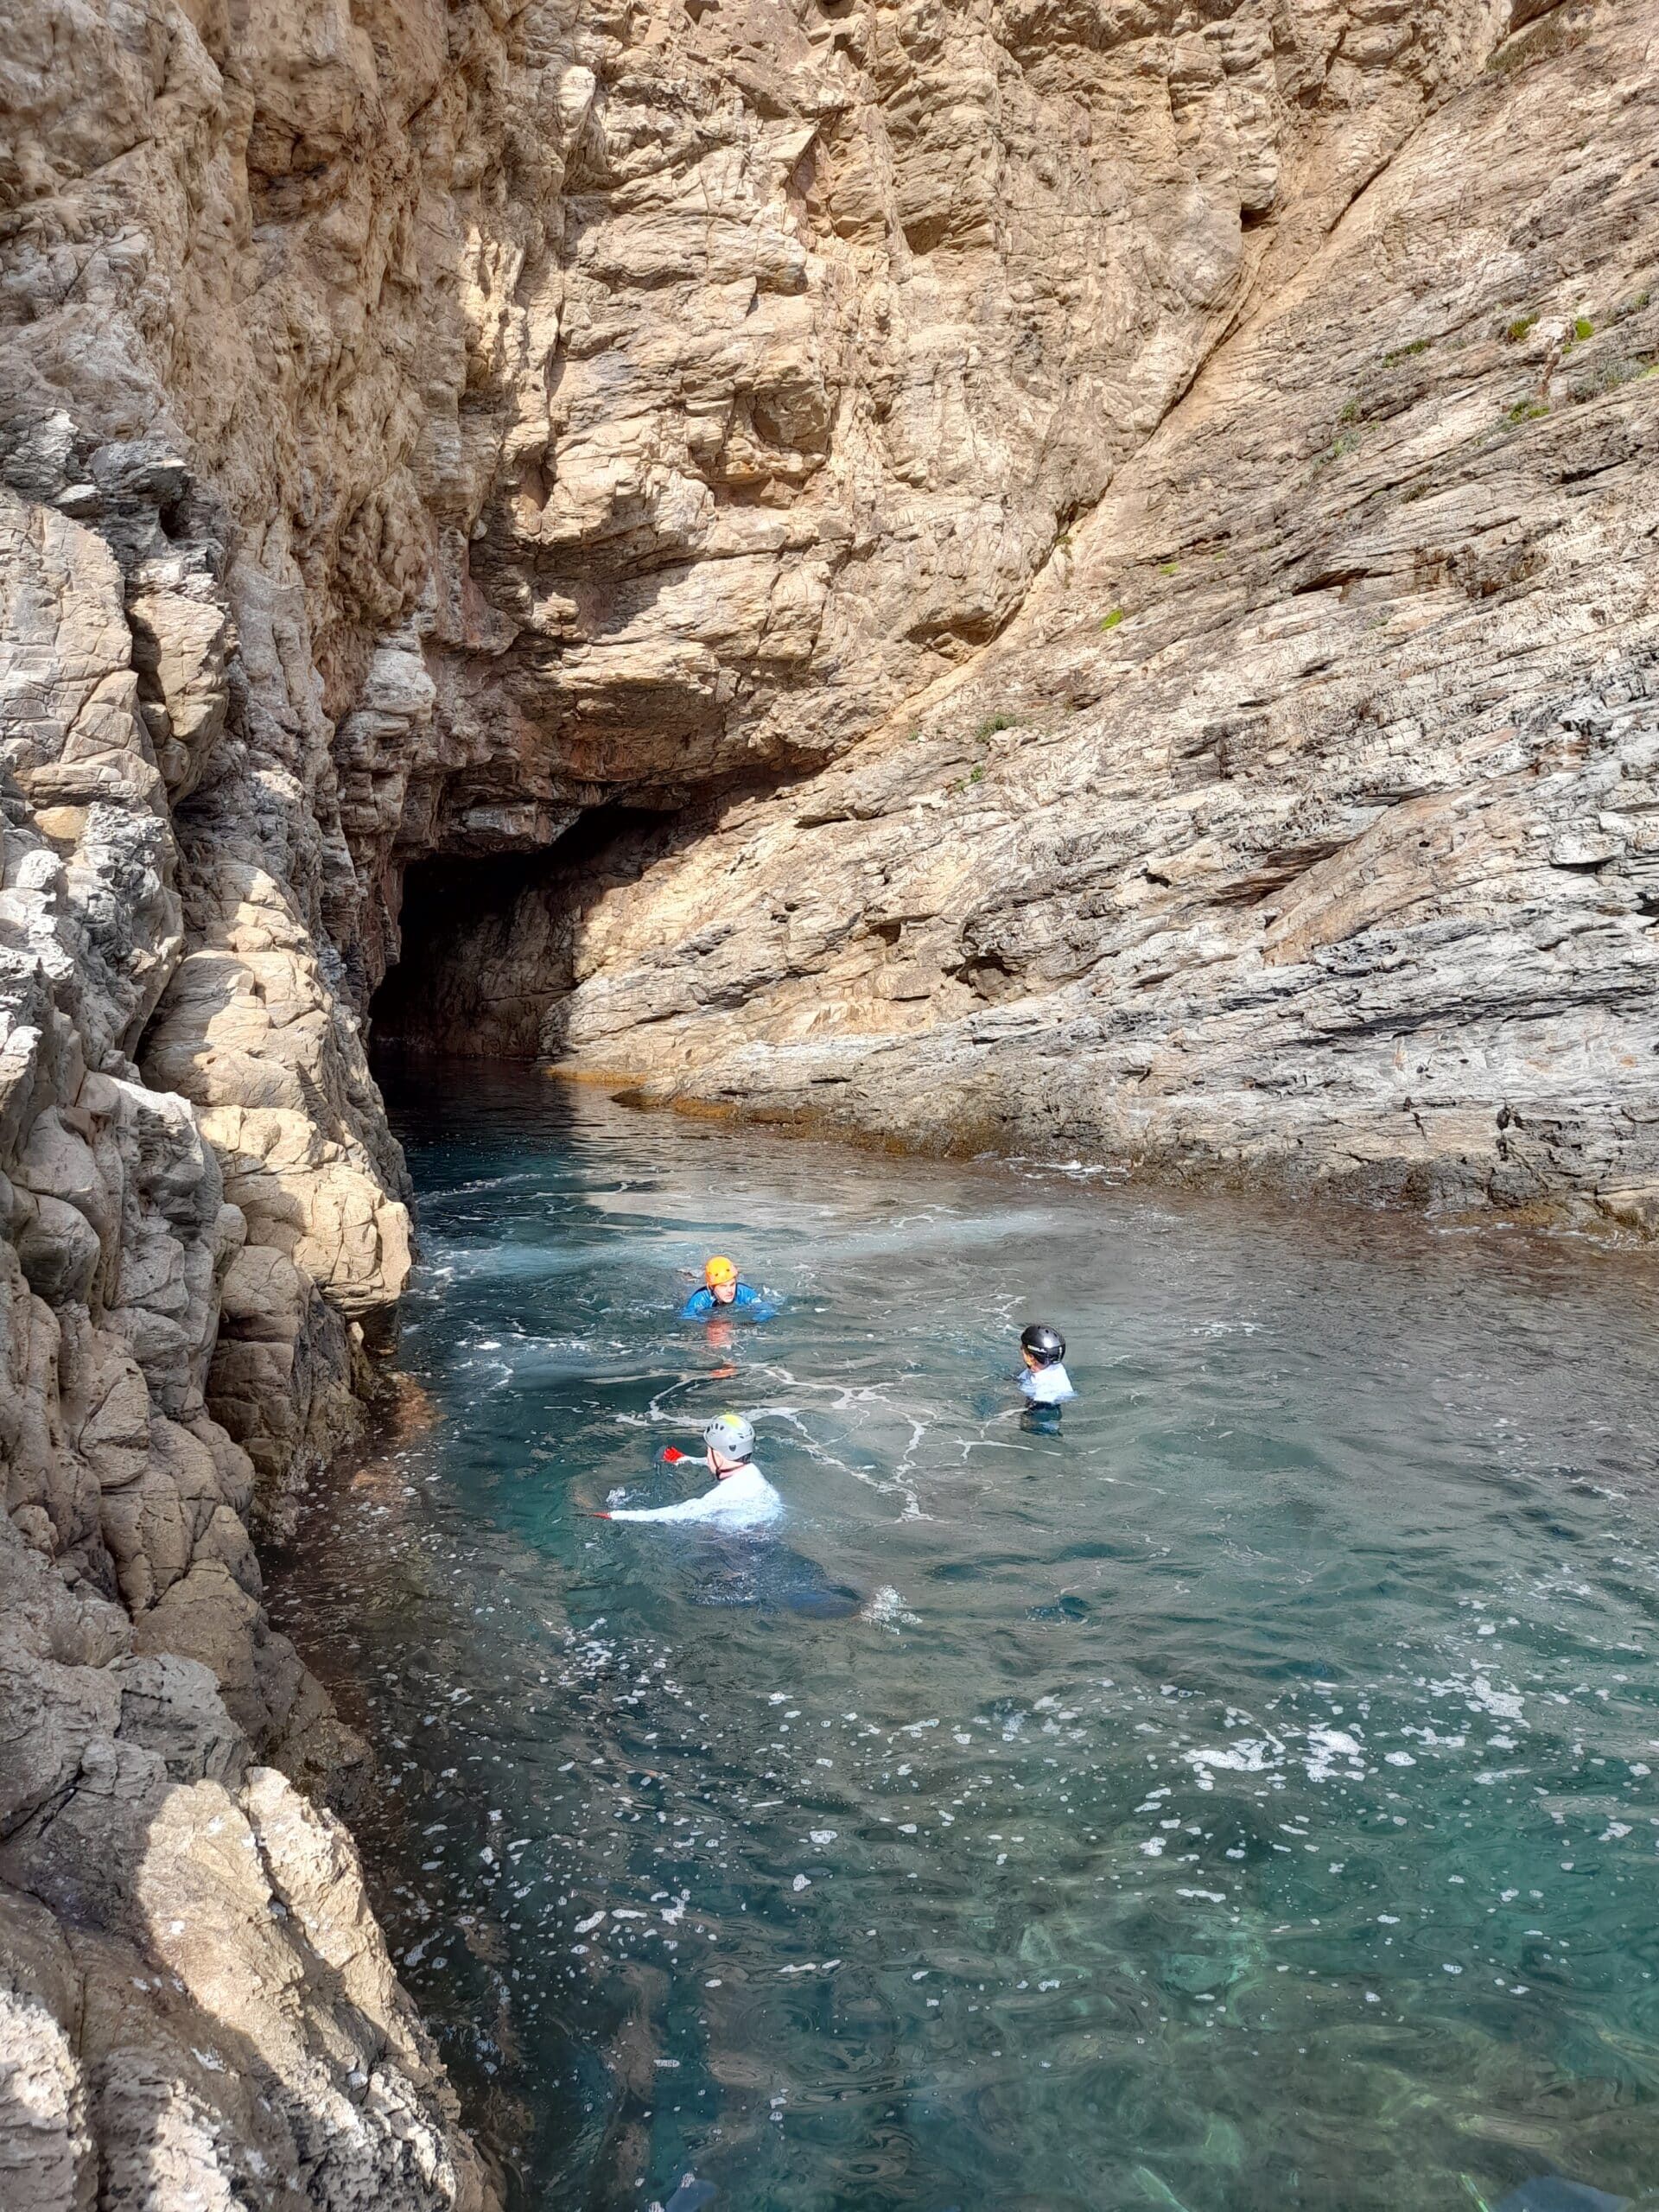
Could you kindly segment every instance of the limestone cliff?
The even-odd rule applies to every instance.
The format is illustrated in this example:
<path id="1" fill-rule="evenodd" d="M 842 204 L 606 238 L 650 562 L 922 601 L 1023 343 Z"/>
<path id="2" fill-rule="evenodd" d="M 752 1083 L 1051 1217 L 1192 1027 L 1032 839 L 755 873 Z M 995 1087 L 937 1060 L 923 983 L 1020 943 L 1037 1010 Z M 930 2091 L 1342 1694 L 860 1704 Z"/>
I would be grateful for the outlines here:
<path id="1" fill-rule="evenodd" d="M 1650 1228 L 1659 1217 L 1659 846 L 1653 826 L 1659 756 L 1659 174 L 1650 11 L 1636 6 L 1546 18 L 1422 124 L 1304 263 L 1241 321 L 1056 553 L 1002 635 L 823 774 L 715 804 L 614 847 L 599 870 L 551 870 L 429 947 L 414 1027 L 633 1077 L 654 1097 L 691 1095 L 931 1144 L 1083 1144 L 1126 1158 L 1426 1201 L 1498 1204 Z"/>
<path id="2" fill-rule="evenodd" d="M 396 1019 L 417 1040 L 531 1052 L 930 1141 L 1055 1135 L 1189 1157 L 1647 1217 L 1653 1074 L 1648 943 L 1654 605 L 1655 111 L 1643 5 L 1390 0 L 23 0 L 0 59 L 0 1655 L 10 1691 L 0 1770 L 0 2056 L 15 2093 L 0 2158 L 9 2201 L 481 2206 L 490 2192 L 372 1923 L 344 1830 L 299 1795 L 360 1756 L 263 1611 L 251 1531 L 282 1523 L 293 1484 L 347 1439 L 410 1255 L 404 1175 L 364 1054 L 369 1002 L 418 920 Z"/>

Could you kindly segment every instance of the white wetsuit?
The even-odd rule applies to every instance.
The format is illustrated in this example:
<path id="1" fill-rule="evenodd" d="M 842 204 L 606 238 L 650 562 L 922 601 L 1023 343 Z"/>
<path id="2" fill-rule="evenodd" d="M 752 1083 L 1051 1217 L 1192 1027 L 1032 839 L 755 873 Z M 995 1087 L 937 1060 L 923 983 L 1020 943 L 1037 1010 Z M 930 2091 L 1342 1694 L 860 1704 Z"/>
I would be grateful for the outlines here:
<path id="1" fill-rule="evenodd" d="M 754 1465 L 749 1462 L 718 1481 L 713 1489 L 700 1496 L 673 1505 L 655 1509 L 614 1510 L 608 1517 L 620 1521 L 711 1523 L 729 1529 L 755 1528 L 772 1520 L 782 1511 L 783 1499 Z"/>
<path id="2" fill-rule="evenodd" d="M 1035 1404 L 1053 1405 L 1063 1403 L 1077 1395 L 1062 1363 L 1057 1363 L 1035 1370 L 1027 1369 L 1020 1377 L 1020 1388 L 1027 1398 Z"/>

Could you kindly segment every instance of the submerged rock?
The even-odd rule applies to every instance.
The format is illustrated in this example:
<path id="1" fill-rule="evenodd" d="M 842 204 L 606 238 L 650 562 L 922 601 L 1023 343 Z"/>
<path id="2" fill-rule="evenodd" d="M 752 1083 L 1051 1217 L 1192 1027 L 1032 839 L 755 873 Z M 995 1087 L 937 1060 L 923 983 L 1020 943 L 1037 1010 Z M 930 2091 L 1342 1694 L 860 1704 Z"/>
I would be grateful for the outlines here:
<path id="1" fill-rule="evenodd" d="M 702 2209 L 713 2202 L 718 2192 L 713 2184 L 698 2181 L 692 2174 L 687 2174 L 669 2199 L 662 2212 L 702 2212 Z"/>
<path id="2" fill-rule="evenodd" d="M 1557 2177 L 1543 2177 L 1526 2182 L 1502 2199 L 1493 2212 L 1622 2212 L 1630 2201 Z"/>

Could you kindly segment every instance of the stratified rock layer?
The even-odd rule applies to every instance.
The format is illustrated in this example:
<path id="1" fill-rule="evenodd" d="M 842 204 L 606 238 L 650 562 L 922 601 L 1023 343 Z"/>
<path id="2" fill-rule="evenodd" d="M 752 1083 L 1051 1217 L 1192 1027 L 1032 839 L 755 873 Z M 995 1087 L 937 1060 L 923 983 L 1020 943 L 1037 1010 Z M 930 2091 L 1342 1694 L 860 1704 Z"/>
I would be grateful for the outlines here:
<path id="1" fill-rule="evenodd" d="M 1637 3 L 1265 0 L 912 0 L 576 2 L 29 0 L 0 48 L 0 2018 L 5 2202 L 480 2208 L 490 2194 L 372 1927 L 344 1831 L 299 1795 L 362 1756 L 263 1611 L 251 1531 L 283 1525 L 294 1485 L 354 1433 L 373 1344 L 408 1275 L 406 1185 L 363 1049 L 369 1000 L 398 953 L 406 869 L 447 868 L 401 1014 L 417 1039 L 624 1068 L 652 1086 L 943 1142 L 1055 1135 L 1150 1154 L 1649 1217 L 1652 1073 L 1645 864 L 1652 732 L 1654 116 Z M 618 806 L 662 825 L 574 874 L 546 856 L 569 826 Z"/>
<path id="2" fill-rule="evenodd" d="M 286 1642 L 266 1626 L 250 1530 L 257 1466 L 219 1420 L 246 1357 L 245 1271 L 277 1256 L 258 1243 L 186 1097 L 146 1086 L 130 1057 L 162 992 L 187 963 L 167 786 L 144 716 L 118 564 L 103 538 L 52 509 L 0 494 L 9 682 L 3 704 L 8 774 L 0 792 L 0 2179 L 17 2212 L 97 2204 L 484 2207 L 488 2196 L 440 2069 L 393 1975 L 343 1828 L 253 1754 L 267 1745 L 296 1773 L 333 1776 L 360 1752 Z M 296 1445 L 317 1449 L 319 1398 L 346 1407 L 346 1325 L 288 1262 L 292 1293 L 254 1317 L 274 1395 L 295 1408 Z"/>
<path id="3" fill-rule="evenodd" d="M 598 882 L 551 878 L 465 934 L 425 988 L 429 1034 L 490 1038 L 753 1111 L 809 1114 L 918 1144 L 1082 1143 L 1127 1157 L 1414 1198 L 1574 1211 L 1649 1229 L 1659 1219 L 1659 109 L 1644 10 L 1630 5 L 1549 29 L 1441 109 L 1357 200 L 1316 257 L 1225 345 L 1051 565 L 1001 639 L 830 772 L 615 851 Z"/>

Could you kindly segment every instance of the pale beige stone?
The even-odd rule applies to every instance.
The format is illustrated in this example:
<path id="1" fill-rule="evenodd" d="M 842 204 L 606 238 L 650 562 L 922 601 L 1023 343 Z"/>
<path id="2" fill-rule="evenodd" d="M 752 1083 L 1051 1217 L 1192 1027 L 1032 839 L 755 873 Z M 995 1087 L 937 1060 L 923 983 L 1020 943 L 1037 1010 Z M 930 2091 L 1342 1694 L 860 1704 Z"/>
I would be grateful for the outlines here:
<path id="1" fill-rule="evenodd" d="M 1626 1227 L 1648 1225 L 1659 1154 L 1654 851 L 1655 474 L 1659 207 L 1642 185 L 1642 149 L 1659 118 L 1637 8 L 1567 16 L 1540 61 L 1493 70 L 1446 104 L 1376 178 L 1306 268 L 1228 340 L 1052 561 L 1002 638 L 830 770 L 613 849 L 597 877 L 551 874 L 505 912 L 455 938 L 423 988 L 426 1033 L 449 1045 L 535 1052 L 677 1096 L 849 1126 L 924 1146 L 1079 1145 L 1127 1160 L 1440 1203 L 1495 1204 Z"/>
<path id="2" fill-rule="evenodd" d="M 614 16 L 552 0 L 519 8 L 27 0 L 0 43 L 0 2052 L 25 2093 L 0 2148 L 7 2201 L 481 2208 L 490 2194 L 378 1940 L 344 1834 L 249 1759 L 270 1751 L 322 1791 L 362 1757 L 264 1612 L 250 1530 L 289 1525 L 293 1484 L 354 1433 L 363 1337 L 408 1279 L 408 1186 L 364 1053 L 370 997 L 398 953 L 410 863 L 531 862 L 543 880 L 435 938 L 404 1012 L 426 1041 L 544 1054 L 686 1095 L 942 1144 L 1052 1140 L 1173 1166 L 1656 1224 L 1653 489 L 1653 90 L 1640 0 L 1450 0 L 1429 10 L 1242 0 L 1113 10 L 1031 0 L 650 0 Z M 571 872 L 537 856 L 607 802 L 662 818 Z"/>

